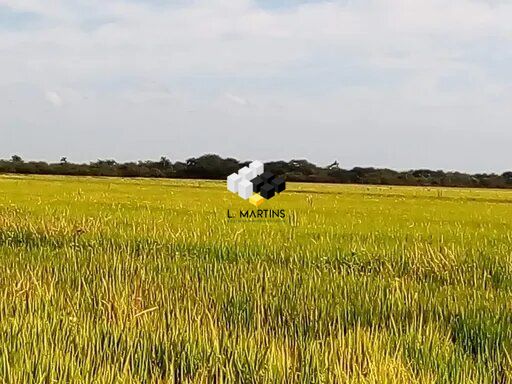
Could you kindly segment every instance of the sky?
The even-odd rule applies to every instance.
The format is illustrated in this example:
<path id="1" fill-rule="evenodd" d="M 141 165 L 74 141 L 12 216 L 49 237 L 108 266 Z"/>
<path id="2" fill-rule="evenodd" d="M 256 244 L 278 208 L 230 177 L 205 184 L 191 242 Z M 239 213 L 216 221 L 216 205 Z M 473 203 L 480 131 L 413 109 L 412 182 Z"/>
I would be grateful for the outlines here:
<path id="1" fill-rule="evenodd" d="M 246 160 L 275 160 L 306 159 L 323 166 L 337 160 L 342 167 L 371 166 L 399 169 L 425 168 L 477 172 L 501 172 L 512 169 L 512 2 L 507 0 L 358 0 L 323 1 L 277 0 L 0 0 L 0 159 L 17 154 L 28 160 L 58 161 L 64 156 L 77 163 L 109 158 L 120 161 L 167 158 L 175 161 L 210 153 Z"/>

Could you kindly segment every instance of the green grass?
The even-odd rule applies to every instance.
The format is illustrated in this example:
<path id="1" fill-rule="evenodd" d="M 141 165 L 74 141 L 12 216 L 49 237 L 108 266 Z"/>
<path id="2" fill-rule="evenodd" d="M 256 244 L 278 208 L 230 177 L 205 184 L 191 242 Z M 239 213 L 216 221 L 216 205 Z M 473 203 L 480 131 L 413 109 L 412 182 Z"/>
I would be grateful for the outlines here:
<path id="1" fill-rule="evenodd" d="M 261 208 L 286 209 L 286 219 L 227 221 L 227 210 L 251 209 L 250 205 L 225 190 L 223 182 L 193 181 L 1 176 L 0 185 L 0 383 L 324 383 L 512 383 L 512 191 L 291 184 L 287 192 L 265 203 Z"/>

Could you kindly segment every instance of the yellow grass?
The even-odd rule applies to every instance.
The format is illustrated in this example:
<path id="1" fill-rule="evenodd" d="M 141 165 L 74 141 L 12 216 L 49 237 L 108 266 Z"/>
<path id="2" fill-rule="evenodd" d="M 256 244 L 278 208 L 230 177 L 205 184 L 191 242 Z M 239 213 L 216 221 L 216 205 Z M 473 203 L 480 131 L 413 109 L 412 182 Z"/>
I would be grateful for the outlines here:
<path id="1" fill-rule="evenodd" d="M 14 176 L 0 176 L 0 382 L 13 383 L 50 382 L 117 383 L 491 383 L 511 381 L 512 300 L 512 195 L 511 191 L 298 184 L 288 184 L 288 190 L 258 208 L 285 210 L 286 218 L 229 220 L 226 213 L 257 209 L 226 190 L 224 183 L 205 181 L 150 180 Z"/>

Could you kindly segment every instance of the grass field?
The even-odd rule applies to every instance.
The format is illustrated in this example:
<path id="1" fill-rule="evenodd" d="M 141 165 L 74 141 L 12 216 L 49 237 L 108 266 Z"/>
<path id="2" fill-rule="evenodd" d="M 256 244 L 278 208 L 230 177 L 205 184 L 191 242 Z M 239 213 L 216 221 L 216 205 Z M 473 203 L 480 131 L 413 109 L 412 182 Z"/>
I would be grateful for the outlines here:
<path id="1" fill-rule="evenodd" d="M 224 182 L 0 176 L 0 383 L 332 383 L 512 383 L 512 191 L 291 184 L 287 192 L 267 202 L 261 208 L 286 209 L 286 219 L 228 221 L 227 210 L 252 209 L 249 204 L 225 190 Z"/>

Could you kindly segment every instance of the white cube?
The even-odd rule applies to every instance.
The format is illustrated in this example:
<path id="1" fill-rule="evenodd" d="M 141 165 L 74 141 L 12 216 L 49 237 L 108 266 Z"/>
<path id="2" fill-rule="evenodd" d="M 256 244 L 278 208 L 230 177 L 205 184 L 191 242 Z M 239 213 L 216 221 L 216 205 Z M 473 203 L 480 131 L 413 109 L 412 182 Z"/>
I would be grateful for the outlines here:
<path id="1" fill-rule="evenodd" d="M 240 182 L 242 179 L 242 177 L 236 173 L 232 173 L 234 174 L 229 175 L 227 179 L 227 189 L 232 192 L 234 193 L 238 193 L 238 186 Z"/>
<path id="2" fill-rule="evenodd" d="M 249 168 L 254 170 L 256 172 L 256 176 L 257 176 L 261 175 L 264 171 L 264 165 L 261 161 L 255 160 L 257 161 L 254 161 L 249 164 Z"/>
<path id="3" fill-rule="evenodd" d="M 243 167 L 245 168 L 240 169 L 238 173 L 242 178 L 249 181 L 255 178 L 256 177 L 256 173 L 255 170 L 247 167 Z"/>
<path id="4" fill-rule="evenodd" d="M 247 199 L 252 196 L 253 192 L 253 184 L 248 180 L 244 179 L 239 182 L 238 187 L 238 193 L 241 198 L 246 199 Z"/>

